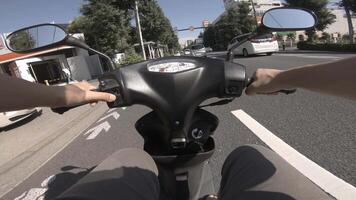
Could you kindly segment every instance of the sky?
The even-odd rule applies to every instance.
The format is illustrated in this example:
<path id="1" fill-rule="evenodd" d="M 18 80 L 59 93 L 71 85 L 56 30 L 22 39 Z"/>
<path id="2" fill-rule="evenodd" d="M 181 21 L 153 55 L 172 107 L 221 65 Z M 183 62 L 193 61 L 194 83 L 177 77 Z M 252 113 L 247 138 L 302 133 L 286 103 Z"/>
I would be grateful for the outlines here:
<path id="1" fill-rule="evenodd" d="M 83 0 L 0 0 L 0 33 L 6 33 L 11 32 L 20 28 L 41 23 L 49 23 L 53 22 L 58 23 L 68 23 L 75 17 L 80 15 L 79 9 L 83 3 Z M 158 0 L 158 2 L 165 14 L 170 20 L 173 27 L 177 27 L 179 29 L 187 28 L 191 26 L 201 26 L 203 20 L 214 21 L 224 10 L 223 0 Z M 200 30 L 191 31 L 179 32 L 178 36 L 181 39 L 186 39 L 195 38 L 200 32 Z"/>
<path id="2" fill-rule="evenodd" d="M 83 0 L 0 0 L 0 33 L 4 33 L 11 32 L 20 28 L 41 23 L 48 23 L 52 22 L 59 23 L 67 23 L 76 16 L 80 15 L 79 9 L 82 3 L 83 5 Z M 201 26 L 203 20 L 206 19 L 213 22 L 224 10 L 223 0 L 158 0 L 159 4 L 162 8 L 166 16 L 170 19 L 172 26 L 180 29 L 189 27 L 190 26 Z M 179 33 L 179 38 L 189 38 L 196 37 L 200 31 L 198 30 L 193 32 L 189 31 Z"/>

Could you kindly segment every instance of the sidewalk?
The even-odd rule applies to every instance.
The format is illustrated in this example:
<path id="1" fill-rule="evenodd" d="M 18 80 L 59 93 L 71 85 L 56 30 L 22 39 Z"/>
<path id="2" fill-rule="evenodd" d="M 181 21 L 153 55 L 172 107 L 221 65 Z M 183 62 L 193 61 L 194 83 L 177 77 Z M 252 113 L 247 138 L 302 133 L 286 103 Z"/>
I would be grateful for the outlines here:
<path id="1" fill-rule="evenodd" d="M 108 110 L 106 103 L 99 103 L 94 107 L 87 105 L 76 108 L 61 115 L 54 113 L 48 108 L 43 108 L 42 115 L 36 117 L 24 124 L 13 129 L 11 129 L 0 132 L 0 197 L 6 193 L 24 180 L 69 144 L 104 113 Z"/>

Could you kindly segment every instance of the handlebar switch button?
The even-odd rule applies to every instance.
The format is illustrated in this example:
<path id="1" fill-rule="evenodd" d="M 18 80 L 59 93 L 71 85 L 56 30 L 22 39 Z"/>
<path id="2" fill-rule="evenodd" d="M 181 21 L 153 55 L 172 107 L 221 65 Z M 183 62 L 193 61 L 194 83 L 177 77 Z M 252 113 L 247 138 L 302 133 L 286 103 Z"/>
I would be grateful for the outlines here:
<path id="1" fill-rule="evenodd" d="M 107 92 L 115 95 L 116 96 L 116 100 L 113 102 L 109 102 L 107 103 L 110 108 L 116 107 L 120 107 L 124 105 L 123 98 L 120 90 L 121 88 L 119 83 L 115 79 L 109 78 L 104 78 L 100 80 L 99 81 L 99 85 L 100 91 L 105 92 Z"/>
<path id="2" fill-rule="evenodd" d="M 171 139 L 171 147 L 174 149 L 181 149 L 185 148 L 186 144 L 186 142 L 187 142 L 185 138 L 175 138 Z"/>

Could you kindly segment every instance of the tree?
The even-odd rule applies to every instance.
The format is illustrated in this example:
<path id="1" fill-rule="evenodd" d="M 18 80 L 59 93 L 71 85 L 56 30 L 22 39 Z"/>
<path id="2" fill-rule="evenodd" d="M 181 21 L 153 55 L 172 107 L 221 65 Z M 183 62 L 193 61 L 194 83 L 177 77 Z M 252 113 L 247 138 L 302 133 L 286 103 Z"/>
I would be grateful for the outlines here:
<path id="1" fill-rule="evenodd" d="M 318 21 L 317 25 L 316 26 L 316 30 L 321 31 L 322 31 L 328 27 L 328 25 L 329 25 L 335 22 L 336 16 L 333 14 L 331 12 L 327 7 L 328 3 L 328 0 L 286 0 L 287 4 L 290 6 L 300 7 L 305 8 L 311 10 L 316 14 Z M 315 37 L 315 30 L 310 29 L 312 30 L 307 30 L 306 33 L 308 36 L 308 41 L 313 41 Z"/>
<path id="2" fill-rule="evenodd" d="M 211 25 L 207 27 L 204 32 L 203 35 L 204 46 L 209 47 L 211 47 L 214 51 L 218 50 L 216 43 L 217 36 L 216 35 L 216 27 L 213 25 Z"/>
<path id="3" fill-rule="evenodd" d="M 37 42 L 38 42 L 35 36 L 34 37 L 35 33 L 30 32 L 31 28 L 30 30 L 25 30 L 17 32 L 13 34 L 8 38 L 9 42 L 9 46 L 14 50 L 21 51 L 29 50 L 33 49 L 37 47 Z"/>
<path id="4" fill-rule="evenodd" d="M 84 33 L 87 44 L 92 47 L 112 57 L 116 52 L 124 52 L 128 54 L 133 52 L 128 48 L 139 40 L 138 39 L 137 33 L 131 22 L 134 18 L 134 0 L 86 0 L 86 2 L 81 9 L 82 16 L 76 18 L 70 25 L 68 29 L 71 33 L 80 32 Z M 144 39 L 147 41 L 152 41 L 168 45 L 169 48 L 174 49 L 179 49 L 178 39 L 174 32 L 168 19 L 164 16 L 163 12 L 155 0 L 148 0 L 146 1 L 139 1 L 139 8 Z"/>
<path id="5" fill-rule="evenodd" d="M 352 45 L 354 42 L 354 33 L 352 19 L 351 15 L 351 11 L 354 12 L 356 12 L 356 1 L 354 0 L 343 0 L 336 4 L 338 4 L 338 6 L 343 7 L 345 11 L 348 23 L 349 35 L 349 40 Z"/>
<path id="6" fill-rule="evenodd" d="M 127 44 L 130 29 L 129 22 L 130 19 L 127 16 L 125 11 L 116 8 L 111 5 L 109 0 L 87 0 L 87 3 L 82 6 L 81 10 L 82 16 L 78 17 L 72 22 L 68 28 L 69 32 L 73 33 L 78 32 L 83 32 L 85 35 L 85 39 L 87 44 L 95 49 L 104 53 L 112 57 L 116 54 L 118 50 L 125 50 L 128 46 L 128 42 Z"/>
<path id="7" fill-rule="evenodd" d="M 162 10 L 158 4 L 155 0 L 150 0 L 152 1 L 147 1 L 139 4 L 139 9 L 143 36 L 144 40 L 163 44 L 168 46 L 169 49 L 175 50 L 179 50 L 180 47 L 178 42 L 178 38 L 175 33 L 168 18 L 164 14 Z"/>
<path id="8" fill-rule="evenodd" d="M 323 31 L 322 36 L 320 39 L 324 40 L 326 42 L 330 42 L 331 38 L 331 35 L 329 33 L 325 32 L 324 33 Z"/>
<path id="9" fill-rule="evenodd" d="M 214 25 L 209 26 L 205 31 L 203 37 L 205 46 L 209 46 L 216 50 L 222 50 L 226 49 L 229 43 L 233 38 L 237 36 L 245 33 L 249 33 L 253 31 L 255 26 L 255 20 L 251 15 L 251 11 L 249 3 L 245 2 L 241 2 L 238 7 L 233 6 L 227 10 L 226 14 L 222 16 L 220 20 Z"/>

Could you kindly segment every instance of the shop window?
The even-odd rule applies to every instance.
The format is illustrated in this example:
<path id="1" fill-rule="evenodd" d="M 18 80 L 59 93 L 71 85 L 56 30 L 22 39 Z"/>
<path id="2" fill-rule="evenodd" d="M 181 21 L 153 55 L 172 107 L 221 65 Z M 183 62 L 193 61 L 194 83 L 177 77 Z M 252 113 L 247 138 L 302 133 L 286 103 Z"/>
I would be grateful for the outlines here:
<path id="1" fill-rule="evenodd" d="M 49 60 L 37 62 L 29 63 L 32 70 L 30 70 L 31 76 L 32 74 L 37 81 L 37 82 L 47 84 L 47 83 L 51 85 L 53 84 L 57 84 L 63 82 L 65 82 L 65 76 L 61 66 L 58 59 L 52 59 L 54 60 Z"/>

